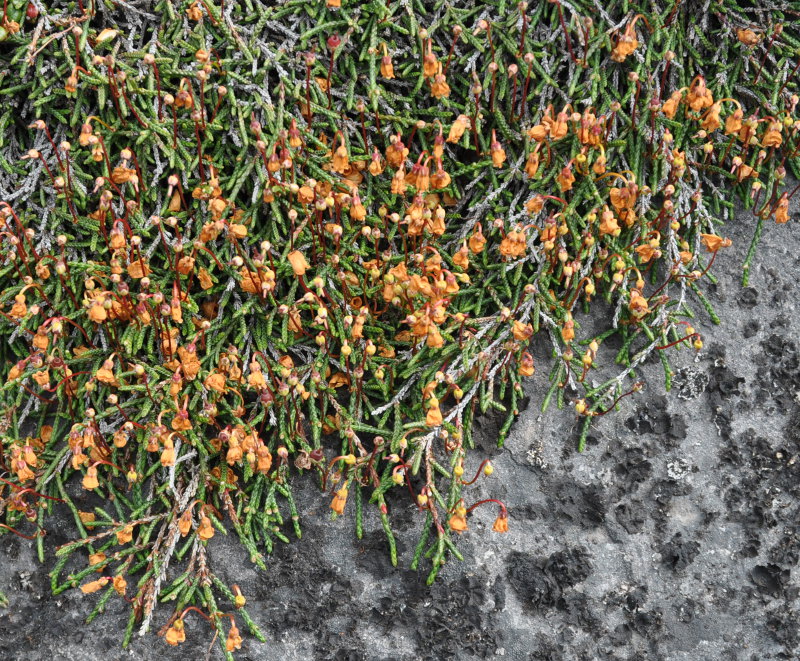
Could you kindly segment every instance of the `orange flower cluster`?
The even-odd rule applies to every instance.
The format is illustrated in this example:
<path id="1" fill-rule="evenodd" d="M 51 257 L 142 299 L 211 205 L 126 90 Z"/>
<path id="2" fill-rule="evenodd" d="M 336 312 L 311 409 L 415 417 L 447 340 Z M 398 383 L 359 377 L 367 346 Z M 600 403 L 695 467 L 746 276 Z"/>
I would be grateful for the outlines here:
<path id="1" fill-rule="evenodd" d="M 9 450 L 11 462 L 11 469 L 21 484 L 23 484 L 35 478 L 34 470 L 39 467 L 40 461 L 38 456 L 42 451 L 47 443 L 52 432 L 52 427 L 48 426 L 42 428 L 40 437 L 36 438 L 26 438 L 24 442 L 15 442 L 10 445 Z"/>
<path id="2" fill-rule="evenodd" d="M 237 425 L 231 428 L 222 429 L 216 437 L 212 438 L 210 442 L 217 451 L 222 451 L 223 447 L 228 447 L 225 455 L 226 461 L 230 466 L 237 465 L 241 466 L 243 461 L 247 461 L 253 471 L 265 474 L 269 473 L 272 466 L 272 455 L 268 447 L 260 437 L 254 432 L 248 432 L 243 425 Z"/>

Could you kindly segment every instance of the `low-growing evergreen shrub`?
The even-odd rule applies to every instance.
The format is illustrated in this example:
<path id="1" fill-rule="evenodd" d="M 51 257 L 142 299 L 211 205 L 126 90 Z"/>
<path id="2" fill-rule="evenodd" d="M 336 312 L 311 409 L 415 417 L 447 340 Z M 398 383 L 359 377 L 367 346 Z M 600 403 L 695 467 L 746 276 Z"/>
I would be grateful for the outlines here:
<path id="1" fill-rule="evenodd" d="M 272 547 L 302 533 L 291 487 L 305 472 L 317 478 L 334 517 L 352 517 L 360 537 L 365 507 L 376 506 L 393 562 L 397 562 L 387 491 L 408 491 L 425 524 L 410 564 L 435 577 L 478 504 L 496 508 L 495 532 L 509 529 L 507 506 L 495 500 L 475 502 L 468 487 L 493 467 L 471 452 L 474 417 L 495 409 L 504 415 L 497 441 L 502 445 L 517 414 L 525 377 L 549 379 L 547 403 L 570 404 L 581 421 L 575 444 L 582 450 L 591 422 L 641 387 L 635 368 L 657 352 L 670 387 L 669 348 L 702 349 L 697 309 L 717 321 L 701 286 L 720 249 L 737 194 L 754 213 L 754 239 L 744 267 L 745 280 L 764 224 L 788 221 L 787 169 L 798 174 L 797 11 L 762 10 L 757 2 L 421 2 L 206 0 L 8 2 L 0 31 L 0 517 L 0 532 L 34 538 L 42 558 L 49 511 L 69 507 L 75 519 L 75 540 L 57 549 L 52 588 L 101 592 L 91 619 L 114 597 L 133 604 L 125 639 L 157 622 L 170 645 L 185 640 L 184 619 L 195 611 L 208 620 L 228 654 L 241 645 L 237 621 L 260 638 L 240 590 L 216 578 L 206 550 L 214 535 L 232 529 L 259 567 Z M 535 374 L 532 341 L 552 355 Z M 601 364 L 618 370 L 598 380 Z"/>

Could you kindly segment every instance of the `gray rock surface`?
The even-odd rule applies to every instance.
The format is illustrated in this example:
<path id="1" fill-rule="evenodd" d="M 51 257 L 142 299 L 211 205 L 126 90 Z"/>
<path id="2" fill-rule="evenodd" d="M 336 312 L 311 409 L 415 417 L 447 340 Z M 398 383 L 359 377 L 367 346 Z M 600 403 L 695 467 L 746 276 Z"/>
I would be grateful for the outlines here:
<path id="1" fill-rule="evenodd" d="M 646 390 L 623 401 L 620 412 L 597 419 L 585 453 L 575 453 L 575 418 L 569 410 L 538 413 L 545 386 L 544 371 L 529 384 L 530 402 L 502 451 L 494 447 L 495 420 L 484 418 L 468 474 L 484 455 L 492 456 L 496 472 L 473 487 L 472 496 L 503 498 L 510 510 L 510 532 L 504 536 L 492 532 L 493 510 L 477 509 L 459 543 L 466 562 L 451 561 L 431 588 L 424 586 L 425 574 L 407 570 L 420 521 L 410 505 L 398 500 L 391 513 L 399 535 L 400 569 L 389 564 L 383 533 L 375 517 L 367 517 L 365 538 L 356 540 L 350 516 L 328 521 L 328 500 L 309 482 L 298 497 L 304 536 L 272 554 L 266 574 L 255 569 L 235 539 L 216 536 L 209 551 L 213 568 L 224 581 L 242 586 L 252 615 L 269 637 L 265 645 L 246 635 L 240 659 L 444 659 L 501 658 L 517 660 L 624 659 L 677 661 L 799 659 L 797 562 L 800 555 L 800 325 L 797 312 L 800 237 L 796 204 L 789 225 L 767 225 L 747 289 L 740 287 L 741 267 L 756 221 L 746 212 L 721 230 L 735 245 L 718 257 L 714 271 L 719 283 L 705 288 L 723 323 L 716 327 L 699 314 L 696 325 L 706 344 L 699 356 L 689 349 L 669 354 L 676 373 L 673 391 L 666 395 L 659 359 L 645 365 Z M 112 598 L 106 613 L 89 625 L 83 624 L 96 599 L 73 590 L 53 598 L 47 575 L 54 547 L 67 541 L 67 524 L 50 530 L 46 567 L 39 566 L 28 542 L 9 535 L 0 538 L 0 587 L 11 603 L 0 611 L 0 660 L 83 660 L 220 658 L 207 623 L 190 614 L 187 642 L 175 649 L 156 636 L 136 637 L 128 651 L 118 647 L 127 617 L 127 604 Z M 159 628 L 171 614 L 164 606 L 155 620 Z"/>

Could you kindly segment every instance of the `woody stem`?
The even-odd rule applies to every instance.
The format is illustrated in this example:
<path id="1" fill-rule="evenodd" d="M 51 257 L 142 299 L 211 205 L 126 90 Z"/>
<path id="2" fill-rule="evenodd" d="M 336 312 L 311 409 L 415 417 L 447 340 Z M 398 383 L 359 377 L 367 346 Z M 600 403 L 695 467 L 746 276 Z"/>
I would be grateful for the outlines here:
<path id="1" fill-rule="evenodd" d="M 310 87 L 311 65 L 307 63 L 306 66 L 306 87 L 305 91 L 306 95 L 306 110 L 307 114 L 306 116 L 309 127 L 311 126 L 312 118 L 312 114 L 310 98 Z"/>
<path id="2" fill-rule="evenodd" d="M 633 106 L 631 114 L 631 122 L 632 128 L 635 134 L 637 132 L 636 119 L 636 115 L 637 107 L 641 89 L 641 85 L 638 79 L 636 81 L 636 89 Z"/>

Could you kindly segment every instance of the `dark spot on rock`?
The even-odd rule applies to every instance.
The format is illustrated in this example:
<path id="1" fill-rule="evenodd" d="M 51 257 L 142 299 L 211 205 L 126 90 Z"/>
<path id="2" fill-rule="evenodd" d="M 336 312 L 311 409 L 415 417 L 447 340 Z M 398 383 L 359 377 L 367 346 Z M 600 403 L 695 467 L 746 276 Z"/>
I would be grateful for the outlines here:
<path id="1" fill-rule="evenodd" d="M 607 497 L 600 486 L 596 485 L 585 486 L 572 482 L 562 482 L 551 485 L 552 496 L 549 500 L 549 511 L 563 521 L 575 524 L 584 528 L 597 526 L 605 520 L 606 502 Z"/>
<path id="2" fill-rule="evenodd" d="M 629 534 L 635 534 L 641 532 L 644 526 L 646 519 L 646 514 L 642 502 L 634 499 L 628 502 L 619 503 L 614 510 L 616 520 L 625 530 Z"/>
<path id="3" fill-rule="evenodd" d="M 800 558 L 800 539 L 794 530 L 792 533 L 783 535 L 778 542 L 769 551 L 769 557 L 772 562 L 783 565 L 795 566 Z"/>
<path id="4" fill-rule="evenodd" d="M 20 547 L 19 538 L 10 536 L 6 536 L 6 538 L 2 540 L 2 544 L 0 544 L 0 553 L 13 560 L 18 558 Z"/>
<path id="5" fill-rule="evenodd" d="M 664 564 L 674 571 L 679 571 L 684 569 L 691 564 L 699 552 L 700 547 L 699 543 L 693 540 L 684 539 L 682 533 L 679 532 L 674 535 L 671 540 L 663 545 L 661 549 L 662 561 Z"/>
<path id="6" fill-rule="evenodd" d="M 640 611 L 635 613 L 631 620 L 631 626 L 638 634 L 646 638 L 654 638 L 658 636 L 660 631 L 663 627 L 663 617 L 661 612 L 657 610 L 651 611 Z"/>
<path id="7" fill-rule="evenodd" d="M 507 566 L 506 574 L 510 584 L 526 609 L 536 612 L 545 612 L 552 609 L 567 610 L 570 602 L 565 596 L 565 591 L 586 579 L 591 571 L 587 553 L 581 549 L 568 549 L 555 553 L 544 559 L 538 559 L 529 554 L 517 552 L 513 553 Z"/>
<path id="8" fill-rule="evenodd" d="M 758 291 L 752 287 L 746 287 L 741 290 L 737 298 L 738 305 L 744 309 L 750 310 L 758 304 Z"/>
<path id="9" fill-rule="evenodd" d="M 629 643 L 631 639 L 631 629 L 627 624 L 623 623 L 624 624 L 618 624 L 608 635 L 609 643 L 615 647 L 620 647 Z"/>
<path id="10" fill-rule="evenodd" d="M 749 530 L 740 550 L 740 556 L 747 558 L 755 558 L 759 553 L 761 542 L 759 535 L 754 530 Z"/>
<path id="11" fill-rule="evenodd" d="M 687 623 L 692 621 L 699 615 L 703 613 L 703 606 L 692 598 L 687 598 L 682 602 L 674 605 L 676 616 L 679 621 Z"/>
<path id="12" fill-rule="evenodd" d="M 636 412 L 625 420 L 625 424 L 628 429 L 637 434 L 657 434 L 664 440 L 668 440 L 668 447 L 674 447 L 674 441 L 684 439 L 686 432 L 685 420 L 679 415 L 671 416 L 668 411 L 667 400 L 663 395 L 651 396 Z"/>
<path id="13" fill-rule="evenodd" d="M 788 582 L 790 572 L 787 570 L 783 570 L 778 566 L 774 564 L 769 564 L 765 566 L 760 565 L 755 566 L 751 572 L 751 579 L 760 591 L 773 596 L 777 596 L 781 593 L 786 582 Z"/>
<path id="14" fill-rule="evenodd" d="M 769 612 L 766 621 L 766 627 L 771 633 L 775 640 L 786 647 L 790 651 L 797 649 L 800 642 L 800 630 L 797 626 L 798 616 L 794 609 L 784 604 L 781 604 Z M 784 658 L 797 658 L 797 657 L 788 656 Z"/>
<path id="15" fill-rule="evenodd" d="M 615 467 L 614 470 L 619 476 L 624 478 L 629 485 L 635 485 L 644 481 L 649 477 L 652 471 L 652 464 L 646 458 L 643 449 L 639 447 L 624 449 L 622 459 Z"/>
<path id="16" fill-rule="evenodd" d="M 760 324 L 758 320 L 754 319 L 750 319 L 744 322 L 742 333 L 744 338 L 748 339 L 756 335 L 760 329 Z"/>

